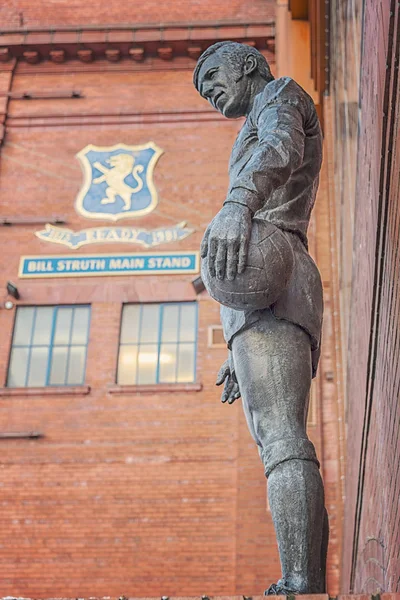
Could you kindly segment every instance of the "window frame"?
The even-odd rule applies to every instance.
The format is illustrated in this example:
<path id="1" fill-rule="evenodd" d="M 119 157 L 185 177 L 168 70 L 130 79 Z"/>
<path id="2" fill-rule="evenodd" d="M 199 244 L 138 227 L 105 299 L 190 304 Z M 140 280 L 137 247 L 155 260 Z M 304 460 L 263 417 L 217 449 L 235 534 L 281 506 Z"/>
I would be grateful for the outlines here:
<path id="1" fill-rule="evenodd" d="M 196 384 L 197 380 L 197 365 L 198 343 L 199 319 L 199 304 L 194 300 L 185 300 L 181 301 L 161 302 L 129 302 L 123 303 L 121 312 L 116 371 L 115 383 L 119 386 L 142 387 L 147 385 L 154 386 L 177 385 L 185 385 Z M 159 306 L 159 318 L 157 336 L 157 341 L 153 344 L 157 346 L 157 355 L 156 378 L 155 382 L 146 384 L 142 383 L 138 383 L 139 369 L 138 363 L 139 351 L 137 352 L 136 365 L 136 381 L 132 383 L 121 383 L 118 381 L 119 377 L 119 366 L 121 346 L 137 346 L 138 351 L 141 345 L 140 337 L 142 329 L 143 315 L 142 307 L 151 306 Z M 188 305 L 189 304 L 195 306 L 195 317 L 194 338 L 193 342 L 180 342 L 179 340 L 181 317 L 181 311 L 179 311 L 179 317 L 177 333 L 177 340 L 172 342 L 163 342 L 161 337 L 162 333 L 164 307 Z M 138 343 L 121 343 L 123 319 L 123 314 L 125 306 L 136 306 L 140 307 L 140 319 L 138 327 Z M 160 359 L 161 347 L 163 344 L 168 345 L 176 345 L 177 349 L 176 369 L 174 382 L 165 382 L 159 380 L 160 370 Z M 179 345 L 190 343 L 194 345 L 194 357 L 193 380 L 185 382 L 180 382 L 176 381 L 179 365 Z"/>
<path id="2" fill-rule="evenodd" d="M 221 348 L 227 349 L 227 344 L 225 341 L 221 342 L 213 342 L 213 339 L 214 331 L 219 331 L 223 333 L 223 329 L 222 325 L 209 325 L 208 328 L 208 348 L 218 349 Z"/>
<path id="3" fill-rule="evenodd" d="M 90 338 L 91 319 L 92 315 L 91 304 L 64 304 L 60 305 L 46 304 L 41 304 L 37 305 L 18 305 L 15 313 L 9 357 L 7 368 L 5 387 L 8 389 L 15 389 L 20 388 L 29 389 L 33 389 L 38 386 L 29 386 L 28 381 L 30 370 L 32 352 L 32 348 L 39 347 L 44 347 L 49 349 L 45 376 L 45 383 L 38 387 L 53 388 L 61 387 L 64 388 L 81 386 L 85 385 L 88 349 Z M 57 317 L 59 309 L 73 309 L 73 314 L 71 320 L 69 332 L 69 342 L 71 338 L 74 319 L 74 310 L 80 308 L 89 308 L 89 313 L 87 333 L 85 348 L 83 378 L 81 382 L 77 383 L 49 383 L 53 358 L 53 350 L 58 346 L 54 344 Z M 14 348 L 28 348 L 29 353 L 24 385 L 10 386 L 9 381 L 10 369 L 12 358 L 12 353 Z M 49 344 L 33 344 L 33 339 L 37 315 L 37 309 L 41 308 L 49 308 L 53 309 Z M 35 311 L 33 319 L 28 343 L 14 345 L 14 339 L 16 327 L 18 310 L 31 307 Z M 75 344 L 69 343 L 62 345 L 68 347 L 68 354 L 65 372 L 67 377 L 70 358 L 70 349 L 75 346 L 81 346 L 84 344 Z"/>

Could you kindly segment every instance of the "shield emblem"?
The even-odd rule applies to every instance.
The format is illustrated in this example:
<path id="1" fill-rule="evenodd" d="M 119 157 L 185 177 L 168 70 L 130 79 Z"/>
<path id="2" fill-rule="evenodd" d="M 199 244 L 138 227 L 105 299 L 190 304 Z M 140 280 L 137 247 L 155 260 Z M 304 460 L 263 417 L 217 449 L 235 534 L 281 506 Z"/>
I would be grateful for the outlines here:
<path id="1" fill-rule="evenodd" d="M 156 144 L 151 142 L 140 146 L 130 146 L 123 144 L 106 147 L 88 145 L 76 155 L 80 161 L 84 175 L 84 182 L 76 200 L 76 209 L 78 213 L 87 218 L 104 219 L 115 221 L 124 218 L 142 216 L 151 212 L 157 206 L 158 200 L 157 192 L 153 182 L 153 173 L 155 165 L 163 152 Z"/>

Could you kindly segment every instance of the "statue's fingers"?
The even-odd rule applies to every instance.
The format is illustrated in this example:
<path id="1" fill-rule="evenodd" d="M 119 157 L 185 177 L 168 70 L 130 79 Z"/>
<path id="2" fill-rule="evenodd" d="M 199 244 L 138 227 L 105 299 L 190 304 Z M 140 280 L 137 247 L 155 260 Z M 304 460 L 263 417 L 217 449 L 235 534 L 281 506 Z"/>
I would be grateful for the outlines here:
<path id="1" fill-rule="evenodd" d="M 207 256 L 208 250 L 208 246 L 210 231 L 210 227 L 208 227 L 205 232 L 201 243 L 200 254 L 201 254 L 201 258 L 205 258 Z"/>
<path id="2" fill-rule="evenodd" d="M 226 269 L 227 279 L 231 281 L 235 279 L 237 273 L 238 259 L 238 244 L 234 242 L 228 245 L 227 254 Z"/>
<path id="3" fill-rule="evenodd" d="M 223 391 L 221 399 L 222 403 L 225 403 L 230 397 L 231 391 L 233 387 L 235 384 L 232 378 L 228 378 L 225 383 L 224 391 Z"/>
<path id="4" fill-rule="evenodd" d="M 223 280 L 225 276 L 226 268 L 227 250 L 227 246 L 225 241 L 219 241 L 218 248 L 215 263 L 216 269 L 216 277 L 221 280 Z"/>
<path id="5" fill-rule="evenodd" d="M 239 250 L 238 265 L 238 272 L 239 274 L 243 273 L 246 267 L 247 260 L 248 246 L 248 241 L 247 239 L 243 239 L 240 244 Z"/>
<path id="6" fill-rule="evenodd" d="M 215 265 L 218 248 L 218 244 L 217 239 L 210 237 L 209 245 L 208 258 L 208 265 L 209 271 L 212 277 L 215 277 L 216 271 L 216 263 Z"/>
<path id="7" fill-rule="evenodd" d="M 221 385 L 230 374 L 230 369 L 228 361 L 226 361 L 221 367 L 219 371 L 217 376 L 216 383 L 217 386 Z"/>
<path id="8" fill-rule="evenodd" d="M 237 400 L 241 396 L 238 384 L 234 382 L 234 386 L 233 386 L 228 399 L 228 403 L 231 404 Z"/>

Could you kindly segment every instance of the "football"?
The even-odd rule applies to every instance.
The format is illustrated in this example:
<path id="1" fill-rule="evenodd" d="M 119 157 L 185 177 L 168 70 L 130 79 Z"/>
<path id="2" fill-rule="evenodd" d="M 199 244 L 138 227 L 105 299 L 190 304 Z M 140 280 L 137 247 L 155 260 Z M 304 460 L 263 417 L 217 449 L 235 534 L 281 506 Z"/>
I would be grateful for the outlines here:
<path id="1" fill-rule="evenodd" d="M 236 310 L 255 310 L 267 308 L 273 304 L 288 285 L 294 263 L 294 257 L 291 245 L 284 232 L 271 223 L 259 220 L 253 220 L 251 237 L 248 250 L 246 268 L 242 274 L 237 274 L 234 280 L 230 281 L 226 279 L 220 280 L 210 274 L 208 266 L 208 255 L 202 260 L 201 271 L 201 277 L 210 296 L 220 303 Z"/>

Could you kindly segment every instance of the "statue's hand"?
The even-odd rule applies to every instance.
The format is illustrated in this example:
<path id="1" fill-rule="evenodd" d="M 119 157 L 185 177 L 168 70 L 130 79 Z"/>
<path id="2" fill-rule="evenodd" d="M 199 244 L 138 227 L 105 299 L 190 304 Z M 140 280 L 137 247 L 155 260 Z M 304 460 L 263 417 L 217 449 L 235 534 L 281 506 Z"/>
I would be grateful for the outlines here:
<path id="1" fill-rule="evenodd" d="M 237 273 L 241 273 L 245 270 L 249 240 L 251 235 L 252 217 L 250 210 L 246 206 L 236 203 L 226 203 L 217 214 L 207 229 L 204 236 L 201 247 L 201 255 L 204 259 L 208 254 L 208 264 L 210 273 L 212 276 L 222 280 L 226 277 L 229 281 L 235 279 Z"/>
<path id="2" fill-rule="evenodd" d="M 238 384 L 232 375 L 228 359 L 226 360 L 221 367 L 218 373 L 216 383 L 217 387 L 225 381 L 224 389 L 222 395 L 221 400 L 224 404 L 227 400 L 230 405 L 237 399 L 241 396 Z"/>

